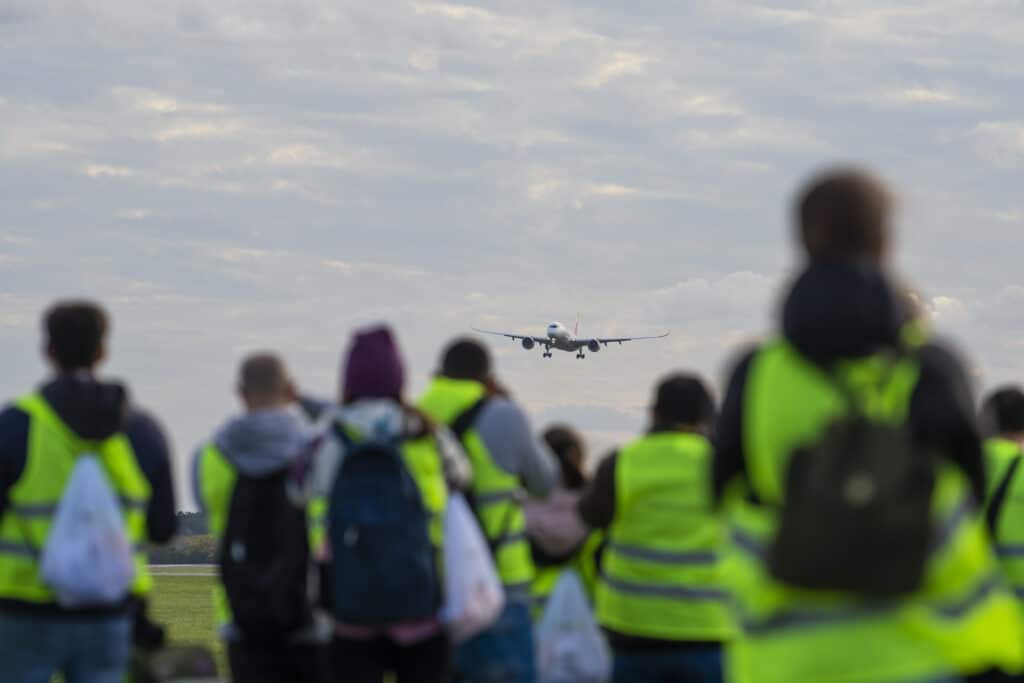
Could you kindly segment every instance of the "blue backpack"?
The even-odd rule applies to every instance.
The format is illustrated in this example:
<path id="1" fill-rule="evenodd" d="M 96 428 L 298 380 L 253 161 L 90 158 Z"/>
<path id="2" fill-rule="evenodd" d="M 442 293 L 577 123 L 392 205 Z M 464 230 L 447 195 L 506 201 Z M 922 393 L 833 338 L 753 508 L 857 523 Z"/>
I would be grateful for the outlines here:
<path id="1" fill-rule="evenodd" d="M 442 590 L 437 564 L 438 553 L 429 536 L 430 515 L 423 504 L 419 488 L 406 467 L 400 449 L 402 440 L 354 442 L 339 425 L 334 431 L 347 449 L 331 491 L 328 510 L 328 532 L 332 553 L 329 580 L 334 617 L 345 623 L 371 625 L 434 618 L 441 606 Z"/>

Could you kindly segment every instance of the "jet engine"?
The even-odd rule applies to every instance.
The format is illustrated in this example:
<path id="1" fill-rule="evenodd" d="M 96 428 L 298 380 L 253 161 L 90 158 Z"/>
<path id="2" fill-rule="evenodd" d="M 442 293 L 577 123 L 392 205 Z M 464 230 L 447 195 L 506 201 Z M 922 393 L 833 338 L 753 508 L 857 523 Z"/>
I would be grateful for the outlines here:
<path id="1" fill-rule="evenodd" d="M 529 338 L 524 338 L 522 341 L 522 345 L 524 349 L 529 350 L 533 349 L 535 345 L 534 339 Z"/>
<path id="2" fill-rule="evenodd" d="M 591 340 L 588 344 L 588 349 L 592 352 L 596 353 L 596 352 L 600 351 L 600 343 L 595 340 Z"/>

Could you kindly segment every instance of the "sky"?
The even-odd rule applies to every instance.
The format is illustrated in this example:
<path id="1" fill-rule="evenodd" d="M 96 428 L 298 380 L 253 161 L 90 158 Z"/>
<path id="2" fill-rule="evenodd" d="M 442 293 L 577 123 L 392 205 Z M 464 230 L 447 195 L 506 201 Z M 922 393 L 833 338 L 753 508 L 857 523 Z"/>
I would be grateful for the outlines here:
<path id="1" fill-rule="evenodd" d="M 566 419 L 583 430 L 595 455 L 641 430 L 654 381 L 669 370 L 699 371 L 719 393 L 736 350 L 772 330 L 775 308 L 796 261 L 788 222 L 792 194 L 814 171 L 841 161 L 868 165 L 890 181 L 900 197 L 898 269 L 916 288 L 937 329 L 964 352 L 979 390 L 1024 376 L 1024 277 L 1020 272 L 1024 151 L 1024 3 L 1019 0 L 829 0 L 758 3 L 736 0 L 654 1 L 503 0 L 474 4 L 395 0 L 185 0 L 178 2 L 0 0 L 0 353 L 6 362 L 0 394 L 14 397 L 41 382 L 39 315 L 56 297 L 87 296 L 102 300 L 115 320 L 106 375 L 126 379 L 138 404 L 157 414 L 172 439 L 182 509 L 195 506 L 186 482 L 191 451 L 238 409 L 233 390 L 237 362 L 250 350 L 282 352 L 305 392 L 335 396 L 341 355 L 352 329 L 382 321 L 394 326 L 406 358 L 409 396 L 423 390 L 445 342 L 475 326 L 539 334 L 552 319 L 571 325 L 579 313 L 582 335 L 673 334 L 665 340 L 610 347 L 581 361 L 562 353 L 549 361 L 504 340 L 492 340 L 499 373 L 539 426 Z"/>

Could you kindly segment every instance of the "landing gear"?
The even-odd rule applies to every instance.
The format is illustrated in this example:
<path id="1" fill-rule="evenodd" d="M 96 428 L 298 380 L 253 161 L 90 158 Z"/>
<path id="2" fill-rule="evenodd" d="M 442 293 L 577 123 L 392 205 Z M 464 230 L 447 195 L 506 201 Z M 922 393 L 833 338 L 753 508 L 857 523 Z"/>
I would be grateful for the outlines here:
<path id="1" fill-rule="evenodd" d="M 543 357 L 547 358 L 551 358 L 552 356 L 552 354 L 549 349 L 543 353 Z"/>
<path id="2" fill-rule="evenodd" d="M 585 356 L 582 352 L 578 352 L 576 356 L 577 359 L 584 359 L 585 357 Z"/>

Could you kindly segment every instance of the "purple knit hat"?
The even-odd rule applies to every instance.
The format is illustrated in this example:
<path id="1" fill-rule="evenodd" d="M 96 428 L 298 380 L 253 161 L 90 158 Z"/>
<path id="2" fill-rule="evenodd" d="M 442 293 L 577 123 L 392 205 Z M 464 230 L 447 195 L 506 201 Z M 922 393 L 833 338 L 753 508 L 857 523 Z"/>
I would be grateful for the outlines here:
<path id="1" fill-rule="evenodd" d="M 393 336 L 388 326 L 381 326 L 357 331 L 353 336 L 348 350 L 342 376 L 342 391 L 343 403 L 348 403 L 367 398 L 388 398 L 400 400 L 404 384 L 404 367 Z"/>

